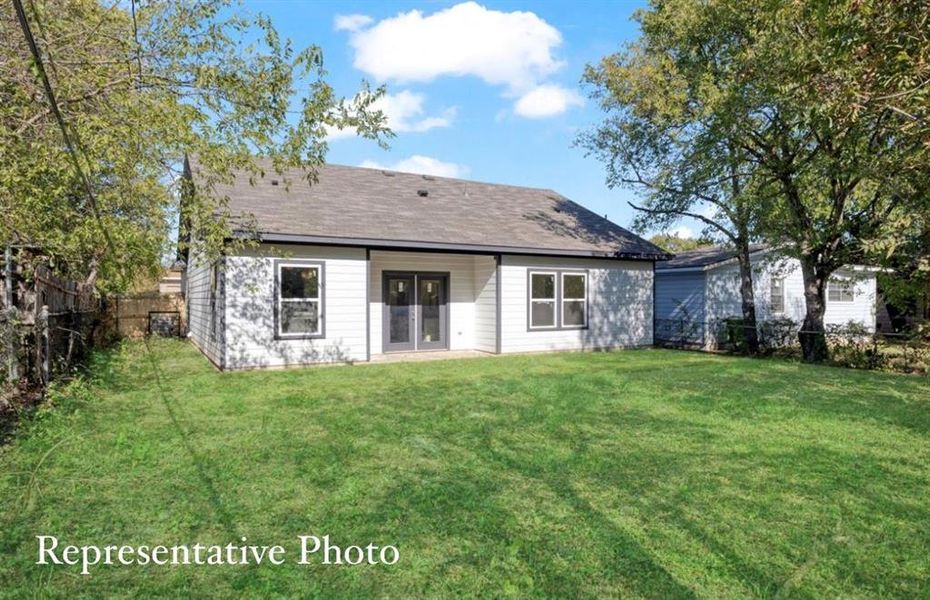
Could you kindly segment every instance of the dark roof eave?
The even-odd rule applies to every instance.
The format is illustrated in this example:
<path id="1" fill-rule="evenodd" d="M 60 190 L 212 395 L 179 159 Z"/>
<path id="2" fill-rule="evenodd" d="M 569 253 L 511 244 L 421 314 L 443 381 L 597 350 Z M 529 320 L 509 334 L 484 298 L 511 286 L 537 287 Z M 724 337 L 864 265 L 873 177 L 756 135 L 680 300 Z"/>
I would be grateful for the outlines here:
<path id="1" fill-rule="evenodd" d="M 362 247 L 382 249 L 403 249 L 486 254 L 514 254 L 617 259 L 655 261 L 662 261 L 670 259 L 672 255 L 665 253 L 612 252 L 589 250 L 581 250 L 519 247 L 405 240 L 395 240 L 278 233 L 270 232 L 260 232 L 234 231 L 235 237 L 257 237 L 260 242 L 269 242 Z"/>

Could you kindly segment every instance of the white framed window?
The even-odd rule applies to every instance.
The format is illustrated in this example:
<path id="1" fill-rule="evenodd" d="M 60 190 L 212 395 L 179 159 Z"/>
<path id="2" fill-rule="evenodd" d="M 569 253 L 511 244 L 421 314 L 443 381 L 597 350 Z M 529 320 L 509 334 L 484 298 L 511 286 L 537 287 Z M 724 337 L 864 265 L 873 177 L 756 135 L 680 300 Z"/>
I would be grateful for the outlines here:
<path id="1" fill-rule="evenodd" d="M 323 264 L 304 261 L 276 261 L 275 268 L 276 311 L 276 338 L 304 338 L 323 337 L 324 330 L 323 311 L 323 281 L 324 273 Z"/>
<path id="2" fill-rule="evenodd" d="M 854 285 L 853 281 L 846 279 L 832 279 L 828 281 L 827 292 L 827 300 L 830 302 L 852 302 L 855 300 Z"/>
<path id="3" fill-rule="evenodd" d="M 583 328 L 587 326 L 587 274 L 583 272 L 576 273 L 572 272 L 561 272 L 561 327 L 566 328 Z"/>
<path id="4" fill-rule="evenodd" d="M 551 329 L 556 328 L 557 272 L 530 271 L 529 276 L 529 329 Z"/>
<path id="5" fill-rule="evenodd" d="M 771 312 L 774 314 L 780 314 L 784 313 L 785 307 L 785 299 L 784 278 L 772 277 L 770 280 L 770 300 Z"/>

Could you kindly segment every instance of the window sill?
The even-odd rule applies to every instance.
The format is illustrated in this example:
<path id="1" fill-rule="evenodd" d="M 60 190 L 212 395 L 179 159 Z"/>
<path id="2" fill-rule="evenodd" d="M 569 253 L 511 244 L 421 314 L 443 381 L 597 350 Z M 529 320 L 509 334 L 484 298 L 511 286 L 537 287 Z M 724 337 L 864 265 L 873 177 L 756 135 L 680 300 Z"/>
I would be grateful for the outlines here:
<path id="1" fill-rule="evenodd" d="M 325 338 L 325 334 L 321 333 L 314 334 L 300 334 L 288 335 L 276 334 L 273 338 L 277 341 L 307 340 L 317 339 L 321 339 Z"/>

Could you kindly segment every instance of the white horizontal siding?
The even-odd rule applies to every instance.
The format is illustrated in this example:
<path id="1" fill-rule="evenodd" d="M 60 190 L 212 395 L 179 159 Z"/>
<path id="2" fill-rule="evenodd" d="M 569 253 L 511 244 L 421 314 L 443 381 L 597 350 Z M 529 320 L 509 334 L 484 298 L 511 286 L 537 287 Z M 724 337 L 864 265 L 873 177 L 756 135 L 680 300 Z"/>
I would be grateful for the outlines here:
<path id="1" fill-rule="evenodd" d="M 854 298 L 853 302 L 838 302 L 827 300 L 824 318 L 826 324 L 839 324 L 843 325 L 853 323 L 861 325 L 871 332 L 875 332 L 876 320 L 877 292 L 877 278 L 875 273 L 869 273 L 855 272 L 851 270 L 842 269 L 834 273 L 834 277 L 849 279 L 853 282 Z"/>
<path id="2" fill-rule="evenodd" d="M 799 260 L 791 258 L 779 259 L 767 258 L 763 256 L 753 257 L 753 284 L 758 320 L 763 321 L 775 318 L 787 318 L 799 324 L 804 320 L 806 312 L 803 279 Z M 855 300 L 848 303 L 832 302 L 827 299 L 824 318 L 825 324 L 845 325 L 852 322 L 862 325 L 871 331 L 875 328 L 876 278 L 874 273 L 862 272 L 840 269 L 833 276 L 853 278 L 854 282 Z M 738 265 L 728 264 L 707 271 L 706 312 L 709 321 L 742 316 Z M 771 301 L 771 280 L 774 276 L 784 279 L 785 308 L 782 313 L 773 313 Z"/>
<path id="3" fill-rule="evenodd" d="M 383 275 L 384 271 L 449 272 L 448 313 L 450 338 L 449 343 L 451 350 L 470 350 L 475 348 L 475 256 L 443 253 L 382 251 L 372 250 L 370 254 L 370 274 L 369 278 L 371 350 L 372 354 L 383 354 L 382 330 L 383 318 Z"/>
<path id="4" fill-rule="evenodd" d="M 505 255 L 502 259 L 501 304 L 502 352 L 595 349 L 652 345 L 653 340 L 653 266 L 652 262 L 598 259 L 541 257 Z M 528 331 L 527 313 L 528 309 L 527 284 L 528 271 L 532 268 L 567 269 L 588 269 L 589 328 L 581 330 L 548 331 L 542 330 Z"/>
<path id="5" fill-rule="evenodd" d="M 215 307 L 218 314 L 213 314 L 211 303 L 211 272 L 214 268 L 214 264 L 204 262 L 198 257 L 191 257 L 185 280 L 185 299 L 187 310 L 189 338 L 214 364 L 222 368 L 224 353 L 223 341 L 224 335 L 222 310 L 224 303 L 223 292 L 222 269 L 220 269 L 220 278 L 217 282 Z"/>
<path id="6" fill-rule="evenodd" d="M 227 258 L 226 277 L 227 284 L 226 305 L 226 368 L 232 369 L 339 362 L 363 361 L 367 359 L 365 323 L 366 263 L 364 249 L 315 246 L 266 246 Z M 324 303 L 322 316 L 325 338 L 298 340 L 275 339 L 274 259 L 306 259 L 324 263 L 323 293 Z"/>

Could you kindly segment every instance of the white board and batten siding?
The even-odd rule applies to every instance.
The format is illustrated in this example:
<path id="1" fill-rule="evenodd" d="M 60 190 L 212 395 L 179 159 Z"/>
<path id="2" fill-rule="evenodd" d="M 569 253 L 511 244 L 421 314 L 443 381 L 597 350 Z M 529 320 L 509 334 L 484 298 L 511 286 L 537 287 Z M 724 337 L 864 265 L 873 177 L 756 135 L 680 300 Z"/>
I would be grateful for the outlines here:
<path id="1" fill-rule="evenodd" d="M 224 340 L 225 336 L 223 312 L 224 298 L 224 287 L 222 261 L 218 264 L 205 262 L 198 257 L 192 255 L 185 279 L 185 297 L 189 337 L 214 365 L 223 368 L 224 358 Z M 214 298 L 211 286 L 213 276 L 217 276 Z"/>
<path id="2" fill-rule="evenodd" d="M 486 256 L 475 256 L 474 268 L 474 288 L 475 294 L 474 317 L 474 349 L 486 352 L 497 352 L 497 263 L 494 257 Z"/>
<path id="3" fill-rule="evenodd" d="M 383 272 L 433 272 L 449 274 L 449 283 L 447 311 L 449 322 L 449 350 L 469 350 L 478 349 L 494 352 L 494 339 L 488 340 L 488 318 L 494 319 L 494 313 L 489 313 L 487 303 L 488 287 L 487 274 L 494 274 L 494 260 L 492 256 L 463 254 L 390 251 L 372 250 L 370 254 L 371 263 L 369 280 L 370 292 L 371 353 L 383 354 Z"/>
<path id="4" fill-rule="evenodd" d="M 653 344 L 653 263 L 646 261 L 627 261 L 603 259 L 569 258 L 503 255 L 501 269 L 501 349 L 503 353 L 560 350 L 589 350 L 646 346 Z M 588 276 L 588 328 L 560 330 L 528 330 L 528 274 L 530 270 L 586 269 Z"/>
<path id="5" fill-rule="evenodd" d="M 225 368 L 233 369 L 363 361 L 367 360 L 365 321 L 366 279 L 366 253 L 364 248 L 287 245 L 244 251 L 240 254 L 226 258 L 226 335 Z M 322 314 L 324 337 L 313 339 L 275 339 L 275 279 L 274 266 L 276 260 L 308 260 L 322 263 L 324 270 L 322 282 L 323 305 Z"/>

